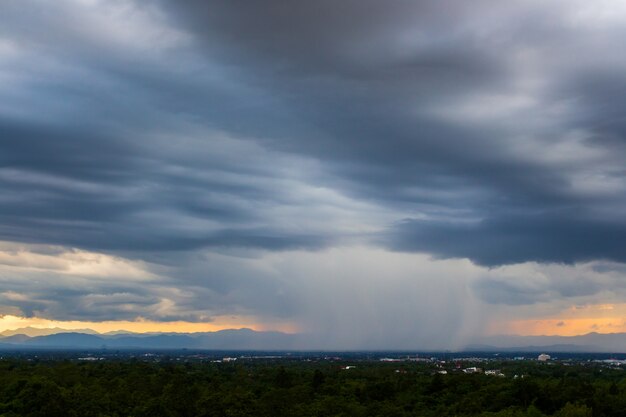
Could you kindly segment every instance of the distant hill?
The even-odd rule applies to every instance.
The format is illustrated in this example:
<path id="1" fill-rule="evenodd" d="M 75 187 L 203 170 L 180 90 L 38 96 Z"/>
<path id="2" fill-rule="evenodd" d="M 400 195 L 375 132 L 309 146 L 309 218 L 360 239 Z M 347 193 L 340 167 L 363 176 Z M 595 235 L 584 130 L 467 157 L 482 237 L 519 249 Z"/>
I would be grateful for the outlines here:
<path id="1" fill-rule="evenodd" d="M 586 352 L 604 352 L 605 350 L 597 347 L 571 344 L 555 344 L 553 345 L 540 345 L 536 346 L 532 345 L 526 346 L 500 347 L 488 345 L 470 345 L 465 347 L 464 351 L 469 352 L 527 352 L 531 353 L 546 352 L 566 352 L 571 353 L 575 352 L 579 353 Z"/>
<path id="2" fill-rule="evenodd" d="M 89 334 L 97 334 L 99 333 L 91 329 L 81 329 L 71 330 L 59 328 L 38 328 L 28 326 L 30 327 L 19 328 L 10 330 L 6 330 L 0 333 L 0 337 L 8 337 L 18 335 L 24 335 L 32 337 L 50 335 L 60 333 L 74 332 L 78 333 Z"/>
<path id="3" fill-rule="evenodd" d="M 248 329 L 236 329 L 213 332 L 199 333 L 164 334 L 129 334 L 125 333 L 108 335 L 73 332 L 58 333 L 47 335 L 31 337 L 24 335 L 17 335 L 1 338 L 1 348 L 67 348 L 91 349 L 110 348 L 173 349 L 187 348 L 191 349 L 234 350 L 273 350 L 292 349 L 296 347 L 297 336 L 278 332 L 259 332 Z"/>
<path id="4" fill-rule="evenodd" d="M 118 330 L 114 331 L 111 331 L 103 333 L 101 334 L 108 336 L 122 335 L 126 335 L 135 334 L 131 331 L 123 330 Z"/>
<path id="5" fill-rule="evenodd" d="M 278 332 L 260 332 L 249 329 L 235 329 L 212 332 L 192 333 L 146 333 L 140 334 L 121 331 L 104 334 L 98 334 L 88 329 L 89 333 L 81 331 L 63 332 L 42 335 L 12 334 L 0 337 L 0 349 L 54 348 L 65 349 L 99 349 L 103 348 L 120 349 L 184 349 L 231 350 L 277 350 L 320 349 L 320 341 L 311 336 L 289 334 Z M 531 352 L 591 352 L 626 353 L 626 333 L 600 334 L 596 332 L 579 336 L 515 336 L 507 335 L 483 337 L 461 350 L 472 351 Z M 54 331 L 59 329 L 44 329 Z M 413 348 L 419 350 L 419 345 Z M 326 346 L 328 350 L 333 346 Z"/>
<path id="6" fill-rule="evenodd" d="M 106 339 L 96 335 L 72 332 L 73 333 L 59 333 L 50 335 L 33 337 L 21 343 L 22 344 L 30 346 L 42 347 L 81 348 L 98 348 L 103 346 Z"/>
<path id="7" fill-rule="evenodd" d="M 527 336 L 505 335 L 491 336 L 482 338 L 475 343 L 467 346 L 465 350 L 475 350 L 525 351 L 532 352 L 542 351 L 561 352 L 591 352 L 626 353 L 626 333 L 612 333 L 604 334 L 593 332 L 584 335 L 574 336 Z"/>
<path id="8" fill-rule="evenodd" d="M 0 337 L 0 342 L 5 343 L 23 343 L 28 341 L 31 337 L 24 334 L 18 334 L 14 335 L 8 336 L 1 338 Z"/>

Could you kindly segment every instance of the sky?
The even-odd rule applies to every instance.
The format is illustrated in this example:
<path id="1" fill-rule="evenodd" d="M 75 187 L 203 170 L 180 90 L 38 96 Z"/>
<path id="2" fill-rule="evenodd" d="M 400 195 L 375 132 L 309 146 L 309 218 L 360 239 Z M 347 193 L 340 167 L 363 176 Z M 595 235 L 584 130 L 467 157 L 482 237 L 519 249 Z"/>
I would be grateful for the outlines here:
<path id="1" fill-rule="evenodd" d="M 146 331 L 208 331 L 240 327 L 310 334 L 320 347 L 348 349 L 383 348 L 458 348 L 480 336 L 497 334 L 570 335 L 626 331 L 626 43 L 626 6 L 620 0 L 480 1 L 423 0 L 261 1 L 227 0 L 2 0 L 0 8 L 0 330 L 24 326 Z"/>

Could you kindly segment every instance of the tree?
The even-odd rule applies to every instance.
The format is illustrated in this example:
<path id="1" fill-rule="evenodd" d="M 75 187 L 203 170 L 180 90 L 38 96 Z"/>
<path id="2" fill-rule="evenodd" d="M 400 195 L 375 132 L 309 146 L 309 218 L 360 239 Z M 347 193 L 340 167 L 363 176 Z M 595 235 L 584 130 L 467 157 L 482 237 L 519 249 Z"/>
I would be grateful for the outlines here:
<path id="1" fill-rule="evenodd" d="M 584 405 L 579 405 L 573 404 L 568 402 L 564 407 L 555 414 L 555 417 L 592 417 L 592 409 Z"/>

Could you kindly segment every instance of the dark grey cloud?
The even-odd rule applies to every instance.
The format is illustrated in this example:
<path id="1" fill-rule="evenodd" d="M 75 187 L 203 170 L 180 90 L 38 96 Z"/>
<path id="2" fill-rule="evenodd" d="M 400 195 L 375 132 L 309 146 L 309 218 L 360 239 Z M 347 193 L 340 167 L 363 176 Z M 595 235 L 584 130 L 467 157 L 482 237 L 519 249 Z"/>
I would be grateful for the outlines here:
<path id="1" fill-rule="evenodd" d="M 515 277 L 508 277 L 504 279 L 496 274 L 491 277 L 485 277 L 476 281 L 473 285 L 473 289 L 482 300 L 490 304 L 497 304 L 517 306 L 554 302 L 558 300 L 566 300 L 578 297 L 582 298 L 594 296 L 604 289 L 603 285 L 607 283 L 606 276 L 592 276 L 588 274 L 584 276 L 578 275 L 579 271 L 568 270 L 555 272 L 550 276 L 538 282 L 534 281 L 532 277 L 521 274 Z M 621 290 L 622 286 L 616 283 L 611 282 L 615 290 Z M 568 273 L 572 276 L 564 275 Z"/>
<path id="2" fill-rule="evenodd" d="M 474 289 L 485 302 L 495 304 L 513 305 L 514 306 L 532 304 L 548 301 L 550 294 L 543 288 L 525 287 L 514 282 L 487 279 L 483 279 L 475 284 Z"/>
<path id="3" fill-rule="evenodd" d="M 97 286 L 65 295 L 63 281 L 54 296 L 20 287 L 11 291 L 31 294 L 19 303 L 25 313 L 60 317 L 129 318 L 142 314 L 159 319 L 200 319 L 230 311 L 286 317 L 298 310 L 290 298 L 301 292 L 259 268 L 246 269 L 241 261 L 216 271 L 216 263 L 191 259 L 206 250 L 255 257 L 258 251 L 319 251 L 346 244 L 376 245 L 399 252 L 424 252 L 439 258 L 468 258 L 474 263 L 491 267 L 522 262 L 575 263 L 600 260 L 626 263 L 624 210 L 626 195 L 623 109 L 626 85 L 625 12 L 613 3 L 611 16 L 599 14 L 583 2 L 409 1 L 197 1 L 59 1 L 52 5 L 30 0 L 2 2 L 0 15 L 0 240 L 65 246 L 151 261 L 164 279 L 153 284 L 175 289 L 175 282 L 197 295 L 176 297 L 178 308 L 165 315 L 157 312 L 164 294 L 132 285 Z M 471 287 L 484 302 L 522 305 L 562 297 L 596 295 L 601 285 L 524 288 L 490 277 Z M 63 307 L 76 301 L 73 313 Z"/>
<path id="4" fill-rule="evenodd" d="M 626 262 L 626 225 L 619 222 L 587 217 L 575 210 L 557 210 L 552 212 L 511 214 L 507 216 L 499 214 L 480 221 L 460 222 L 448 222 L 420 220 L 406 220 L 397 224 L 390 235 L 388 244 L 396 250 L 429 252 L 441 257 L 467 257 L 480 264 L 491 266 L 527 262 L 527 261 L 550 262 L 557 261 L 571 263 L 601 259 Z"/>
<path id="5" fill-rule="evenodd" d="M 281 2 L 245 4 L 236 1 L 164 3 L 181 24 L 197 36 L 198 48 L 229 63 L 248 67 L 247 77 L 254 85 L 265 85 L 319 131 L 313 140 L 308 132 L 285 140 L 269 140 L 269 146 L 322 158 L 335 176 L 330 181 L 348 195 L 415 212 L 433 219 L 403 223 L 390 229 L 386 240 L 393 249 L 423 251 L 446 257 L 468 257 L 477 262 L 492 265 L 530 260 L 572 262 L 603 258 L 623 261 L 623 175 L 620 112 L 626 79 L 615 68 L 626 64 L 612 58 L 623 26 L 607 24 L 601 32 L 582 16 L 591 12 L 580 4 L 529 5 L 518 1 L 506 6 L 487 1 L 467 7 L 460 2 L 342 2 L 297 2 L 285 7 Z M 590 66 L 577 59 L 581 49 L 591 54 L 599 63 Z M 504 113 L 500 107 L 514 106 L 519 97 L 529 102 Z M 601 192 L 607 183 L 615 192 Z"/>
<path id="6" fill-rule="evenodd" d="M 254 247 L 272 250 L 303 247 L 318 248 L 334 239 L 329 234 L 296 225 L 290 229 L 268 215 L 276 205 L 297 205 L 284 183 L 299 178 L 286 178 L 280 170 L 291 169 L 283 156 L 265 151 L 251 141 L 245 142 L 236 137 L 246 133 L 236 127 L 247 112 L 253 120 L 264 120 L 266 97 L 259 103 L 253 91 L 244 90 L 203 57 L 198 58 L 186 47 L 181 51 L 159 44 L 153 49 L 154 36 L 180 36 L 163 30 L 158 13 L 149 6 L 134 9 L 140 17 L 134 20 L 126 15 L 134 5 L 127 1 L 95 6 L 105 16 L 82 4 L 63 2 L 44 13 L 31 12 L 21 4 L 10 2 L 3 5 L 3 32 L 9 41 L 7 72 L 17 74 L 15 83 L 2 90 L 12 107 L 0 115 L 1 181 L 6 197 L 0 213 L 0 230 L 4 240 L 48 243 L 149 256 L 151 251 L 184 251 L 207 246 Z M 127 38 L 117 38 L 115 30 L 128 31 Z M 24 30 L 24 26 L 36 26 L 37 30 Z M 139 41 L 132 36 L 148 37 Z"/>
<path id="7" fill-rule="evenodd" d="M 541 311 L 547 316 L 557 316 L 578 306 L 608 305 L 611 310 L 615 304 L 621 304 L 625 287 L 623 264 L 599 261 L 592 261 L 573 265 L 552 263 L 550 264 L 531 262 L 485 269 L 470 284 L 473 293 L 480 299 L 490 305 L 515 306 L 520 309 L 527 305 L 537 309 L 537 316 L 541 316 Z M 529 310 L 525 313 L 518 311 L 521 316 L 528 314 Z"/>
<path id="8" fill-rule="evenodd" d="M 601 65 L 569 65 L 577 41 L 586 49 L 596 45 L 585 38 L 594 28 L 575 27 L 557 5 L 497 4 L 487 1 L 467 6 L 460 2 L 296 2 L 164 2 L 96 4 L 104 18 L 98 18 L 87 5 L 64 2 L 49 13 L 33 12 L 10 1 L 5 6 L 3 33 L 12 43 L 17 58 L 7 60 L 9 71 L 31 65 L 5 95 L 16 104 L 13 113 L 5 111 L 0 120 L 4 190 L 16 195 L 2 206 L 0 228 L 5 239 L 68 245 L 108 251 L 188 250 L 206 246 L 240 246 L 280 250 L 288 248 L 320 248 L 338 240 L 336 232 L 302 225 L 285 229 L 280 223 L 301 224 L 305 218 L 274 219 L 272 207 L 287 206 L 281 181 L 295 177 L 281 169 L 294 157 L 319 161 L 317 168 L 298 177 L 303 183 L 331 188 L 353 199 L 370 202 L 403 216 L 429 219 L 392 226 L 382 239 L 392 249 L 425 251 L 440 256 L 459 256 L 490 265 L 528 260 L 569 262 L 600 258 L 623 260 L 620 237 L 623 200 L 619 112 L 621 75 Z M 593 188 L 606 177 L 617 190 L 596 194 Z M 572 244 L 584 234 L 591 234 L 594 245 Z M 212 138 L 220 134 L 243 139 L 233 146 L 231 141 Z M 478 235 L 478 244 L 469 243 L 467 235 Z M 38 182 L 39 177 L 55 178 L 57 182 Z M 36 31 L 24 30 L 26 23 L 38 26 Z M 592 180 L 585 190 L 576 184 Z"/>

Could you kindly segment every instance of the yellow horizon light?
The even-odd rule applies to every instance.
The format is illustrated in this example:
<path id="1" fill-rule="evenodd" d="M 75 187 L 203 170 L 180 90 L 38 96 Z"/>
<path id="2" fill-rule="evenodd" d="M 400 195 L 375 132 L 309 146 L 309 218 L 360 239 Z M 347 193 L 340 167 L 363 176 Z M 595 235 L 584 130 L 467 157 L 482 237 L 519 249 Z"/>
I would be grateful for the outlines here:
<path id="1" fill-rule="evenodd" d="M 124 330 L 136 333 L 167 332 L 181 333 L 208 332 L 230 329 L 248 328 L 257 331 L 273 330 L 288 333 L 294 333 L 298 331 L 297 326 L 290 322 L 260 323 L 252 317 L 222 316 L 215 317 L 212 322 L 187 322 L 183 321 L 163 322 L 152 321 L 141 319 L 134 321 L 123 320 L 95 322 L 74 320 L 70 321 L 54 320 L 34 317 L 29 318 L 12 315 L 5 315 L 0 318 L 0 332 L 10 330 L 27 327 L 42 329 L 60 328 L 69 331 L 73 330 L 88 329 L 101 333 Z"/>
<path id="2" fill-rule="evenodd" d="M 602 333 L 617 333 L 626 332 L 626 304 L 588 304 L 586 305 L 573 305 L 553 316 L 530 319 L 518 319 L 494 322 L 490 324 L 489 334 L 509 334 L 529 336 L 574 336 L 586 334 L 593 332 Z"/>

